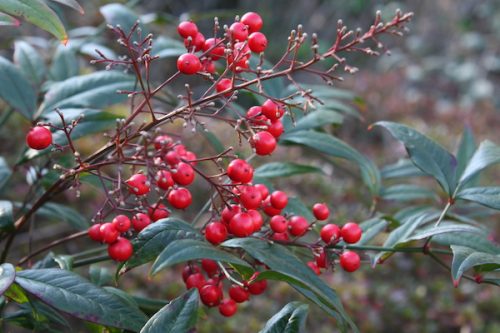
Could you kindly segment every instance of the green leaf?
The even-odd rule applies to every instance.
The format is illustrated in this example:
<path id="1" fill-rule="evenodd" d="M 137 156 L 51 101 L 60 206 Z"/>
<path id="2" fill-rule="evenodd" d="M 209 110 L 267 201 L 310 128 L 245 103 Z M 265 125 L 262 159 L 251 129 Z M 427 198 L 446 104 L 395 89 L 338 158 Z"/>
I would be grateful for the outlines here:
<path id="1" fill-rule="evenodd" d="M 419 230 L 412 235 L 406 238 L 406 241 L 413 240 L 418 240 L 427 238 L 436 235 L 451 233 L 461 233 L 463 237 L 468 237 L 470 233 L 481 234 L 485 234 L 484 230 L 478 228 L 473 226 L 455 223 L 448 222 L 444 222 L 437 226 L 431 226 Z M 464 235 L 467 234 L 467 236 Z"/>
<path id="2" fill-rule="evenodd" d="M 180 239 L 170 243 L 160 254 L 152 266 L 151 273 L 153 275 L 157 274 L 160 270 L 178 263 L 183 263 L 191 260 L 204 259 L 204 258 L 225 262 L 242 266 L 251 267 L 247 262 L 225 251 L 221 250 L 206 242 L 192 239 Z"/>
<path id="3" fill-rule="evenodd" d="M 3 157 L 0 157 L 0 190 L 5 186 L 9 179 L 12 173 L 12 171 L 8 165 L 6 161 Z"/>
<path id="4" fill-rule="evenodd" d="M 30 120 L 36 108 L 36 96 L 33 88 L 22 72 L 13 63 L 2 57 L 0 57 L 0 76 L 3 80 L 0 80 L 0 98 L 4 100 L 8 104 L 18 111 L 24 116 Z"/>
<path id="5" fill-rule="evenodd" d="M 344 117 L 340 114 L 334 111 L 330 110 L 325 110 L 321 109 L 319 110 L 310 112 L 301 118 L 296 122 L 295 127 L 293 127 L 289 130 L 284 132 L 288 133 L 296 131 L 313 129 L 327 125 L 334 124 L 342 124 Z"/>
<path id="6" fill-rule="evenodd" d="M 136 13 L 129 8 L 121 4 L 116 3 L 112 3 L 100 7 L 100 12 L 105 17 L 106 23 L 115 26 L 120 26 L 127 35 L 133 26 L 139 19 Z M 140 24 L 140 27 L 142 31 L 141 36 L 147 36 L 149 32 L 144 25 Z M 134 41 L 136 38 L 134 35 L 133 37 Z"/>
<path id="7" fill-rule="evenodd" d="M 430 190 L 424 187 L 416 185 L 410 184 L 398 184 L 382 189 L 381 193 L 381 197 L 386 200 L 405 201 L 410 201 L 422 199 L 427 199 L 438 200 L 439 198 L 437 194 Z"/>
<path id="8" fill-rule="evenodd" d="M 60 82 L 70 78 L 78 75 L 80 70 L 79 67 L 79 63 L 76 55 L 76 51 L 71 47 L 67 46 L 59 45 L 53 57 L 51 65 L 49 71 L 49 76 L 52 81 L 56 81 Z"/>
<path id="9" fill-rule="evenodd" d="M 16 41 L 15 46 L 13 58 L 15 63 L 28 79 L 36 86 L 38 86 L 42 84 L 45 78 L 46 72 L 46 67 L 44 62 L 42 58 L 39 54 L 36 49 L 26 42 L 22 41 Z"/>
<path id="10" fill-rule="evenodd" d="M 359 225 L 363 231 L 361 239 L 355 245 L 363 245 L 367 244 L 378 235 L 387 228 L 389 223 L 384 219 L 376 217 L 369 220 L 363 222 L 359 224 Z"/>
<path id="11" fill-rule="evenodd" d="M 9 263 L 5 263 L 1 265 L 0 266 L 0 295 L 3 295 L 6 290 L 11 286 L 14 281 L 16 273 L 13 265 Z"/>
<path id="12" fill-rule="evenodd" d="M 478 203 L 485 206 L 493 209 L 500 210 L 500 187 L 474 187 L 472 188 L 467 188 L 462 190 L 457 194 L 456 198 L 470 201 Z"/>
<path id="13" fill-rule="evenodd" d="M 427 176 L 418 168 L 415 165 L 410 159 L 399 159 L 396 163 L 383 167 L 381 171 L 381 175 L 383 179 L 402 178 L 414 177 Z"/>
<path id="14" fill-rule="evenodd" d="M 485 235 L 475 234 L 468 234 L 467 237 L 463 237 L 463 235 L 454 233 L 449 233 L 447 234 L 442 234 L 436 235 L 432 238 L 432 242 L 442 245 L 448 246 L 455 245 L 462 246 L 474 249 L 480 252 L 484 252 L 492 254 L 500 254 L 500 247 L 491 242 Z"/>
<path id="15" fill-rule="evenodd" d="M 308 312 L 308 305 L 298 302 L 291 302 L 284 307 L 270 319 L 267 322 L 265 326 L 259 333 L 299 333 L 305 331 L 305 324 Z"/>
<path id="16" fill-rule="evenodd" d="M 322 173 L 322 170 L 320 168 L 308 165 L 303 165 L 294 163 L 284 162 L 273 162 L 262 165 L 255 170 L 255 176 L 262 178 L 271 178 L 286 177 L 303 174 L 310 173 Z"/>
<path id="17" fill-rule="evenodd" d="M 61 4 L 62 4 L 71 8 L 77 11 L 82 15 L 86 14 L 85 13 L 84 9 L 81 6 L 77 1 L 73 0 L 50 0 Z"/>
<path id="18" fill-rule="evenodd" d="M 94 284 L 98 286 L 110 285 L 113 281 L 113 276 L 109 270 L 108 268 L 99 266 L 100 265 L 94 264 L 89 267 L 89 275 L 90 281 Z"/>
<path id="19" fill-rule="evenodd" d="M 467 164 L 472 157 L 476 149 L 476 144 L 475 139 L 470 127 L 466 126 L 464 129 L 459 146 L 457 153 L 457 159 L 458 163 L 457 170 L 457 176 L 460 177 L 465 169 Z"/>
<path id="20" fill-rule="evenodd" d="M 9 15 L 0 12 L 0 27 L 3 26 L 16 26 L 16 27 L 20 26 L 21 22 L 15 18 Z"/>
<path id="21" fill-rule="evenodd" d="M 9 201 L 4 200 L 0 200 L 0 230 L 5 230 L 9 231 L 10 229 L 11 231 L 14 226 L 13 209 L 13 204 Z"/>
<path id="22" fill-rule="evenodd" d="M 466 185 L 469 180 L 476 175 L 482 170 L 492 165 L 500 162 L 500 147 L 494 144 L 493 142 L 487 140 L 482 142 L 470 160 L 460 178 L 458 187 L 460 188 Z"/>
<path id="23" fill-rule="evenodd" d="M 124 101 L 127 97 L 123 94 L 117 94 L 117 90 L 132 90 L 134 85 L 134 80 L 132 76 L 120 72 L 112 71 L 102 71 L 70 78 L 52 85 L 46 94 L 44 101 L 39 110 L 40 113 L 51 111 L 57 108 L 101 108 Z"/>
<path id="24" fill-rule="evenodd" d="M 186 49 L 183 43 L 175 39 L 168 37 L 164 36 L 160 36 L 154 39 L 151 54 L 160 58 L 176 57 L 186 52 Z"/>
<path id="25" fill-rule="evenodd" d="M 86 230 L 90 225 L 89 220 L 72 208 L 62 204 L 54 203 L 47 203 L 40 208 L 36 213 L 50 220 L 59 221 L 67 223 L 73 227 L 78 230 Z"/>
<path id="26" fill-rule="evenodd" d="M 15 280 L 21 287 L 47 304 L 60 311 L 64 312 L 81 319 L 109 326 L 122 328 L 138 332 L 145 323 L 146 319 L 145 315 L 135 308 L 130 306 L 124 302 L 118 297 L 105 290 L 94 285 L 75 273 L 59 269 L 36 269 L 34 270 L 27 270 L 18 272 Z"/>
<path id="27" fill-rule="evenodd" d="M 464 273 L 464 272 L 473 267 L 483 265 L 489 264 L 496 268 L 500 268 L 500 255 L 495 255 L 488 253 L 478 252 L 473 249 L 461 246 L 456 245 L 452 245 L 451 248 L 453 252 L 453 258 L 451 270 L 452 277 L 455 285 L 458 285 L 460 279 Z"/>
<path id="28" fill-rule="evenodd" d="M 300 144 L 326 154 L 336 157 L 343 158 L 356 163 L 359 166 L 363 180 L 370 190 L 372 194 L 378 194 L 380 190 L 380 174 L 378 169 L 374 163 L 344 142 L 330 135 L 313 131 L 299 131 L 284 135 L 282 141 Z"/>
<path id="29" fill-rule="evenodd" d="M 166 332 L 173 333 L 188 333 L 195 326 L 198 315 L 199 298 L 197 289 L 191 289 L 179 297 L 173 300 L 167 305 L 158 311 L 146 324 L 139 333 L 162 333 Z"/>
<path id="30" fill-rule="evenodd" d="M 435 178 L 447 194 L 451 196 L 456 186 L 456 175 L 457 161 L 455 157 L 440 145 L 417 131 L 407 126 L 391 122 L 376 122 L 375 125 L 384 127 L 397 139 L 403 143 L 413 163 L 425 173 Z"/>
<path id="31" fill-rule="evenodd" d="M 250 255 L 257 260 L 265 264 L 272 270 L 276 271 L 299 281 L 305 285 L 312 291 L 316 298 L 309 298 L 318 304 L 317 300 L 319 299 L 338 314 L 337 318 L 348 323 L 355 329 L 355 326 L 345 312 L 341 302 L 335 291 L 329 287 L 308 267 L 285 247 L 281 245 L 254 238 L 244 238 L 240 239 L 232 239 L 222 243 L 222 247 L 238 248 L 242 248 Z"/>
<path id="32" fill-rule="evenodd" d="M 141 231 L 133 241 L 134 251 L 133 255 L 124 265 L 125 268 L 132 268 L 154 260 L 169 244 L 178 239 L 203 239 L 200 233 L 197 231 L 190 225 L 180 220 L 173 218 L 166 218 L 158 221 L 150 225 Z"/>
<path id="33" fill-rule="evenodd" d="M 297 197 L 289 197 L 287 206 L 283 209 L 282 213 L 284 214 L 295 215 L 299 215 L 305 217 L 308 221 L 312 221 L 315 219 L 310 209 Z"/>
<path id="34" fill-rule="evenodd" d="M 0 3 L 0 11 L 14 16 L 21 17 L 27 21 L 49 32 L 64 43 L 67 41 L 67 35 L 64 26 L 55 12 L 51 9 L 41 0 L 2 0 Z"/>

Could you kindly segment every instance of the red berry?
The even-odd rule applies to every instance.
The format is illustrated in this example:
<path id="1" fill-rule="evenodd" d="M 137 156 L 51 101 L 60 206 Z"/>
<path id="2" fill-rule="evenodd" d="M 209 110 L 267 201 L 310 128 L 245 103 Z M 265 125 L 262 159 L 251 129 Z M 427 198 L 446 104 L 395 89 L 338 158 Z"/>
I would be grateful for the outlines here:
<path id="1" fill-rule="evenodd" d="M 353 272 L 357 270 L 360 266 L 360 259 L 359 255 L 355 252 L 351 251 L 346 251 L 340 255 L 340 264 L 345 271 L 349 272 Z"/>
<path id="2" fill-rule="evenodd" d="M 150 191 L 150 187 L 149 182 L 147 176 L 141 173 L 137 173 L 139 174 L 135 174 L 129 178 L 126 182 L 126 183 L 129 187 L 130 194 L 131 193 L 137 195 L 142 195 L 146 194 Z"/>
<path id="3" fill-rule="evenodd" d="M 151 222 L 151 220 L 149 216 L 143 213 L 137 213 L 137 214 L 133 216 L 131 221 L 133 227 L 136 232 L 139 232 L 148 226 Z"/>
<path id="4" fill-rule="evenodd" d="M 261 281 L 256 281 L 248 285 L 248 291 L 253 295 L 257 295 L 261 294 L 266 290 L 267 286 L 267 280 L 259 280 Z"/>
<path id="5" fill-rule="evenodd" d="M 234 22 L 229 28 L 230 33 L 233 40 L 237 40 L 241 42 L 245 41 L 248 37 L 248 29 L 246 25 L 240 22 Z"/>
<path id="6" fill-rule="evenodd" d="M 227 169 L 227 174 L 230 179 L 235 182 L 248 183 L 252 181 L 254 171 L 252 166 L 244 160 L 240 159 L 236 159 L 231 161 Z"/>
<path id="7" fill-rule="evenodd" d="M 241 212 L 241 207 L 237 205 L 232 205 L 229 207 L 226 206 L 223 210 L 221 214 L 222 220 L 228 225 L 233 216 Z"/>
<path id="8" fill-rule="evenodd" d="M 172 190 L 168 195 L 167 201 L 175 208 L 178 209 L 184 209 L 191 205 L 192 201 L 192 197 L 191 193 L 188 189 L 180 187 L 179 188 Z"/>
<path id="9" fill-rule="evenodd" d="M 361 238 L 362 234 L 362 230 L 357 223 L 351 222 L 347 222 L 341 229 L 340 233 L 342 237 L 346 243 L 350 243 L 352 244 L 358 242 Z"/>
<path id="10" fill-rule="evenodd" d="M 200 71 L 202 67 L 201 62 L 197 56 L 191 53 L 187 53 L 180 56 L 177 61 L 177 67 L 180 72 L 184 74 L 190 75 L 195 74 Z"/>
<path id="11" fill-rule="evenodd" d="M 253 106 L 248 109 L 248 110 L 246 114 L 246 118 L 251 121 L 252 124 L 260 126 L 266 125 L 270 121 L 263 115 L 262 114 L 262 108 L 259 106 Z"/>
<path id="12" fill-rule="evenodd" d="M 190 40 L 187 37 L 184 41 L 184 44 L 186 48 L 191 51 L 193 50 L 197 52 L 201 50 L 204 46 L 205 42 L 205 38 L 203 34 L 199 32 L 198 32 L 195 37 Z"/>
<path id="13" fill-rule="evenodd" d="M 239 196 L 240 201 L 242 206 L 246 208 L 247 209 L 256 209 L 260 207 L 262 203 L 262 195 L 259 189 L 253 186 L 243 186 L 241 193 Z"/>
<path id="14" fill-rule="evenodd" d="M 35 126 L 27 133 L 26 138 L 26 142 L 29 147 L 36 150 L 42 150 L 48 147 L 52 144 L 52 135 L 51 131 L 47 128 L 42 126 Z"/>
<path id="15" fill-rule="evenodd" d="M 248 300 L 249 298 L 249 292 L 244 288 L 238 285 L 232 285 L 229 290 L 229 295 L 231 299 L 238 303 L 242 303 Z"/>
<path id="16" fill-rule="evenodd" d="M 320 268 L 326 268 L 327 266 L 327 256 L 325 251 L 323 249 L 319 255 L 315 257 L 316 263 L 316 265 Z"/>
<path id="17" fill-rule="evenodd" d="M 250 235 L 254 232 L 254 228 L 253 219 L 251 215 L 247 213 L 242 212 L 235 215 L 231 220 L 229 224 L 229 231 L 234 235 L 238 237 L 246 237 Z"/>
<path id="18" fill-rule="evenodd" d="M 262 105 L 262 114 L 272 121 L 275 121 L 279 119 L 283 114 L 283 109 L 271 99 L 267 99 Z"/>
<path id="19" fill-rule="evenodd" d="M 275 233 L 272 235 L 272 239 L 276 241 L 281 241 L 285 242 L 289 241 L 289 238 L 288 233 L 284 232 L 282 233 Z"/>
<path id="20" fill-rule="evenodd" d="M 205 230 L 205 236 L 206 240 L 215 245 L 217 245 L 221 243 L 227 239 L 227 229 L 225 225 L 223 223 L 219 222 L 212 222 L 207 225 L 207 226 Z"/>
<path id="21" fill-rule="evenodd" d="M 209 59 L 206 59 L 202 61 L 202 65 L 203 71 L 208 73 L 213 74 L 216 72 L 216 68 L 214 63 L 213 61 Z"/>
<path id="22" fill-rule="evenodd" d="M 196 165 L 197 161 L 196 162 L 197 158 L 196 154 L 191 151 L 186 151 L 184 155 L 184 159 L 188 161 L 188 163 L 192 165 Z"/>
<path id="23" fill-rule="evenodd" d="M 100 230 L 102 237 L 102 241 L 105 243 L 110 244 L 115 242 L 118 238 L 120 233 L 119 232 L 112 223 L 105 223 L 101 225 Z"/>
<path id="24" fill-rule="evenodd" d="M 170 149 L 171 148 L 173 144 L 173 140 L 170 136 L 166 135 L 159 135 L 161 136 L 157 136 L 154 140 L 154 146 L 156 150 L 166 149 Z"/>
<path id="25" fill-rule="evenodd" d="M 256 232 L 260 230 L 261 229 L 264 222 L 262 215 L 256 210 L 250 209 L 246 212 L 251 215 L 253 222 L 254 230 L 252 231 Z"/>
<path id="26" fill-rule="evenodd" d="M 269 125 L 267 125 L 267 131 L 273 135 L 276 139 L 278 139 L 284 131 L 284 127 L 282 122 L 280 120 L 276 120 Z"/>
<path id="27" fill-rule="evenodd" d="M 213 276 L 219 273 L 219 267 L 216 261 L 209 259 L 202 259 L 201 264 L 202 268 L 209 276 Z"/>
<path id="28" fill-rule="evenodd" d="M 281 214 L 281 210 L 279 209 L 274 208 L 270 203 L 270 198 L 268 195 L 267 199 L 264 200 L 263 205 L 263 210 L 265 213 L 267 215 L 271 217 L 277 215 Z"/>
<path id="29" fill-rule="evenodd" d="M 194 181 L 195 175 L 194 170 L 190 164 L 182 162 L 180 162 L 177 166 L 175 172 L 172 173 L 172 177 L 175 182 L 180 185 L 187 186 L 185 185 L 189 185 Z"/>
<path id="30" fill-rule="evenodd" d="M 285 192 L 281 191 L 275 191 L 271 194 L 270 199 L 270 201 L 272 206 L 277 209 L 283 209 L 287 206 L 288 202 L 288 197 Z"/>
<path id="31" fill-rule="evenodd" d="M 322 221 L 323 220 L 327 220 L 330 214 L 328 206 L 324 203 L 316 203 L 313 207 L 313 213 L 316 218 L 317 219 Z"/>
<path id="32" fill-rule="evenodd" d="M 108 253 L 110 257 L 111 258 L 116 261 L 120 261 L 120 262 L 128 260 L 132 255 L 133 253 L 133 247 L 131 243 L 128 239 L 120 237 L 114 242 L 115 243 L 109 245 L 108 248 Z"/>
<path id="33" fill-rule="evenodd" d="M 159 170 L 156 175 L 156 181 L 157 185 L 160 189 L 167 190 L 172 187 L 175 183 L 173 178 L 172 173 L 166 170 Z"/>
<path id="34" fill-rule="evenodd" d="M 233 84 L 231 79 L 226 78 L 222 78 L 216 85 L 216 89 L 217 93 L 226 92 L 223 96 L 227 97 L 231 96 L 231 92 L 230 89 L 231 89 Z"/>
<path id="35" fill-rule="evenodd" d="M 187 277 L 186 281 L 185 281 L 187 289 L 195 288 L 200 289 L 205 285 L 205 277 L 200 273 L 193 273 Z"/>
<path id="36" fill-rule="evenodd" d="M 186 282 L 189 276 L 196 273 L 200 273 L 201 272 L 199 267 L 189 264 L 188 264 L 183 268 L 182 275 L 183 281 Z"/>
<path id="37" fill-rule="evenodd" d="M 217 286 L 208 284 L 210 285 L 208 285 L 203 286 L 200 290 L 200 298 L 203 303 L 207 306 L 211 307 L 215 306 L 219 304 L 222 297 L 222 293 L 221 289 Z"/>
<path id="38" fill-rule="evenodd" d="M 280 215 L 276 215 L 271 218 L 270 223 L 270 227 L 274 233 L 283 233 L 287 231 L 288 226 L 288 222 L 284 216 Z"/>
<path id="39" fill-rule="evenodd" d="M 161 219 L 166 218 L 170 216 L 170 213 L 166 206 L 160 203 L 158 203 L 148 208 L 148 214 L 151 219 L 155 222 Z"/>
<path id="40" fill-rule="evenodd" d="M 183 21 L 178 25 L 177 30 L 179 34 L 182 38 L 186 38 L 191 37 L 194 39 L 198 33 L 198 29 L 196 24 L 192 22 L 187 21 Z"/>
<path id="41" fill-rule="evenodd" d="M 164 161 L 168 163 L 171 166 L 176 166 L 179 162 L 180 164 L 180 157 L 178 153 L 174 151 L 169 151 L 164 157 Z"/>
<path id="42" fill-rule="evenodd" d="M 127 216 L 123 215 L 118 215 L 113 219 L 112 223 L 118 232 L 125 232 L 129 230 L 131 225 L 131 221 L 130 220 Z"/>
<path id="43" fill-rule="evenodd" d="M 321 271 L 315 262 L 311 261 L 310 261 L 308 262 L 307 263 L 307 264 L 316 275 L 320 275 L 321 273 Z"/>
<path id="44" fill-rule="evenodd" d="M 224 44 L 220 44 L 220 39 L 208 38 L 210 39 L 206 39 L 206 40 L 203 47 L 203 51 L 205 52 L 211 49 L 209 53 L 208 54 L 214 61 L 217 60 L 225 55 L 225 49 L 223 45 Z"/>
<path id="45" fill-rule="evenodd" d="M 257 133 L 252 137 L 252 142 L 255 149 L 257 155 L 269 155 L 275 150 L 277 143 L 275 138 L 273 135 L 266 131 L 262 131 Z"/>
<path id="46" fill-rule="evenodd" d="M 255 53 L 260 53 L 264 51 L 267 47 L 267 39 L 265 35 L 263 33 L 259 32 L 253 32 L 248 38 L 248 45 L 251 51 Z"/>
<path id="47" fill-rule="evenodd" d="M 88 234 L 91 239 L 98 242 L 102 242 L 103 240 L 103 236 L 100 230 L 101 226 L 101 224 L 93 224 L 88 230 Z"/>
<path id="48" fill-rule="evenodd" d="M 264 200 L 268 197 L 269 193 L 269 191 L 266 185 L 262 184 L 256 184 L 253 186 L 257 188 L 261 191 L 262 199 Z"/>
<path id="49" fill-rule="evenodd" d="M 309 225 L 308 220 L 301 216 L 294 216 L 290 218 L 289 223 L 289 231 L 291 235 L 299 237 L 302 236 L 308 231 Z"/>
<path id="50" fill-rule="evenodd" d="M 254 12 L 248 12 L 241 17 L 240 22 L 248 26 L 248 29 L 250 33 L 257 32 L 255 31 L 260 31 L 263 25 L 263 21 L 260 15 Z"/>
<path id="51" fill-rule="evenodd" d="M 226 317 L 230 317 L 234 315 L 237 311 L 237 305 L 235 301 L 231 299 L 226 299 L 222 300 L 219 306 L 219 311 L 222 315 Z"/>
<path id="52" fill-rule="evenodd" d="M 341 233 L 340 229 L 337 225 L 333 224 L 325 224 L 327 225 L 323 226 L 320 232 L 321 239 L 327 244 L 329 244 L 336 241 L 340 238 L 340 233 Z"/>

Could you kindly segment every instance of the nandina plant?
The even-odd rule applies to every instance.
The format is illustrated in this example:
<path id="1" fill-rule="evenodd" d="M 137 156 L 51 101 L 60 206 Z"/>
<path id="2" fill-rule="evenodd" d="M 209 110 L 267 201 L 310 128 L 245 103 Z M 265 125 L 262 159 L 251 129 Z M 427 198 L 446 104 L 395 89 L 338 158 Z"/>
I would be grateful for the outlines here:
<path id="1" fill-rule="evenodd" d="M 216 17 L 212 29 L 202 31 L 194 21 L 183 21 L 177 24 L 178 40 L 155 36 L 140 21 L 128 27 L 116 23 L 136 21 L 133 12 L 115 3 L 101 9 L 119 46 L 115 51 L 98 44 L 100 36 L 86 36 L 57 49 L 49 71 L 34 47 L 23 41 L 15 43 L 14 62 L 0 57 L 0 72 L 8 74 L 13 84 L 0 90 L 0 95 L 9 107 L 4 112 L 2 123 L 16 110 L 33 125 L 26 135 L 25 148 L 13 166 L 1 159 L 0 185 L 7 199 L 0 202 L 0 221 L 2 245 L 0 281 L 3 323 L 22 326 L 43 332 L 70 328 L 61 313 L 92 323 L 94 331 L 194 332 L 200 306 L 218 309 L 209 315 L 234 316 L 240 304 L 265 295 L 269 284 L 284 282 L 336 319 L 339 330 L 358 331 L 334 289 L 322 280 L 321 274 L 346 274 L 380 264 L 396 252 L 421 253 L 449 271 L 456 287 L 462 277 L 479 283 L 500 284 L 494 273 L 500 266 L 500 249 L 488 239 L 488 231 L 474 220 L 478 208 L 462 204 L 466 201 L 500 210 L 499 186 L 478 186 L 477 175 L 485 168 L 500 161 L 500 147 L 487 140 L 476 147 L 472 134 L 465 132 L 455 156 L 427 137 L 406 126 L 384 121 L 371 125 L 385 128 L 406 147 L 409 159 L 380 169 L 368 158 L 330 133 L 331 124 L 341 125 L 343 117 L 357 114 L 346 102 L 352 95 L 330 87 L 357 70 L 345 56 L 352 52 L 374 57 L 387 48 L 380 41 L 382 35 L 401 35 L 412 14 L 398 12 L 386 23 L 377 12 L 374 22 L 366 31 L 350 30 L 339 20 L 336 39 L 322 46 L 316 34 L 308 35 L 300 25 L 289 33 L 287 47 L 274 65 L 265 60 L 265 50 L 271 42 L 261 30 L 269 23 L 251 11 L 223 24 Z M 314 202 L 272 185 L 275 178 L 322 172 L 318 167 L 284 160 L 268 162 L 271 154 L 294 147 L 303 147 L 305 152 L 344 160 L 358 167 L 370 204 L 362 220 L 340 219 L 331 213 L 336 203 Z M 150 276 L 181 266 L 177 276 L 187 287 L 174 299 L 145 299 L 118 289 L 104 288 L 92 273 L 88 281 L 81 267 L 106 261 L 115 262 L 117 285 L 139 266 L 150 265 Z M 270 319 L 261 332 L 298 332 L 304 329 L 307 305 L 293 301 Z M 52 220 L 68 222 L 80 230 L 32 249 L 31 241 L 43 236 L 32 233 L 35 223 Z M 88 208 L 83 216 L 57 200 L 66 195 L 77 197 L 90 186 L 104 197 L 98 208 Z M 80 75 L 78 68 L 63 68 L 91 45 L 98 45 L 90 63 L 93 73 Z M 15 199 L 8 195 L 6 184 L 23 181 L 14 175 L 26 169 L 29 176 L 26 194 Z M 105 133 L 103 145 L 82 153 L 78 138 Z M 84 237 L 84 247 L 70 253 L 48 252 Z M 163 58 L 176 57 L 176 71 L 158 73 Z M 407 179 L 415 177 L 435 178 L 440 188 L 428 188 Z M 104 109 L 118 103 L 127 104 L 129 112 L 118 116 Z M 26 14 L 44 14 L 42 2 L 32 1 L 42 7 L 22 7 Z M 0 7 L 2 11 L 17 16 L 16 1 Z M 195 142 L 179 129 L 178 123 L 193 130 Z M 29 232 L 29 246 L 18 243 L 18 236 Z M 65 29 L 51 32 L 66 42 Z M 316 80 L 326 85 L 301 83 L 305 80 Z M 33 16 L 24 15 L 44 28 Z M 55 20 L 49 10 L 46 19 Z M 5 311 L 14 306 L 19 312 Z M 13 246 L 21 247 L 14 255 Z"/>

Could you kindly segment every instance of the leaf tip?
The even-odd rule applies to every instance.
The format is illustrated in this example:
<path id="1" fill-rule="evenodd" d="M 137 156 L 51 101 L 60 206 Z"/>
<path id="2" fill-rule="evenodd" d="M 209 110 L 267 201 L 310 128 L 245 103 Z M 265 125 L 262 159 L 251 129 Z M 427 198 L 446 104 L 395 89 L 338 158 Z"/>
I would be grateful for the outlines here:
<path id="1" fill-rule="evenodd" d="M 64 35 L 63 40 L 62 38 L 61 42 L 64 46 L 68 46 L 67 45 L 69 41 L 69 39 L 67 35 Z"/>

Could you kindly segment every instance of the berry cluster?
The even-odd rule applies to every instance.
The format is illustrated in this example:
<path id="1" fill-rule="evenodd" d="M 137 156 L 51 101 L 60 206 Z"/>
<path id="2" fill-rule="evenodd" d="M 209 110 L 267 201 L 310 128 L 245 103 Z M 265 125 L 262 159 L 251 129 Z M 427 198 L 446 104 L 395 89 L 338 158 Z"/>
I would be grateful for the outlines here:
<path id="1" fill-rule="evenodd" d="M 161 201 L 165 200 L 174 209 L 185 209 L 192 204 L 192 193 L 185 187 L 193 183 L 195 176 L 196 155 L 181 144 L 176 142 L 169 135 L 158 135 L 151 143 L 154 148 L 153 166 L 148 167 L 148 173 L 136 172 L 125 182 L 129 195 L 134 196 L 141 206 L 131 212 L 136 213 L 130 218 L 125 215 L 118 215 L 110 222 L 95 224 L 89 228 L 89 237 L 96 241 L 109 244 L 108 251 L 111 258 L 118 261 L 126 261 L 132 254 L 133 250 L 129 240 L 125 237 L 133 235 L 132 230 L 137 233 L 153 222 L 170 216 L 170 209 Z M 147 195 L 151 192 L 152 184 L 156 184 L 155 188 L 159 194 L 159 198 L 155 198 L 151 203 Z"/>
<path id="2" fill-rule="evenodd" d="M 179 35 L 184 39 L 184 43 L 189 53 L 182 54 L 177 61 L 177 67 L 180 72 L 184 74 L 191 75 L 201 72 L 209 73 L 211 74 L 215 73 L 215 66 L 214 62 L 222 58 L 226 60 L 227 66 L 231 71 L 238 73 L 245 71 L 249 68 L 249 61 L 252 52 L 257 53 L 263 52 L 267 46 L 267 38 L 260 30 L 263 24 L 262 18 L 256 13 L 250 12 L 243 15 L 239 21 L 235 21 L 226 31 L 224 39 L 212 38 L 207 39 L 199 30 L 195 23 L 188 21 L 181 22 L 177 28 Z M 196 55 L 195 52 L 201 52 L 200 56 Z M 226 40 L 228 45 L 223 45 Z"/>
<path id="3" fill-rule="evenodd" d="M 197 288 L 199 292 L 201 301 L 208 307 L 213 307 L 218 306 L 220 313 L 224 316 L 229 317 L 233 315 L 237 312 L 237 303 L 242 303 L 248 301 L 251 295 L 260 295 L 267 289 L 267 281 L 263 279 L 257 281 L 258 271 L 247 281 L 241 282 L 234 280 L 230 282 L 231 277 L 222 271 L 223 266 L 219 266 L 217 262 L 209 259 L 202 259 L 200 263 L 190 262 L 183 268 L 182 277 L 187 289 Z M 228 287 L 227 293 L 229 297 L 224 298 L 224 286 Z"/>

